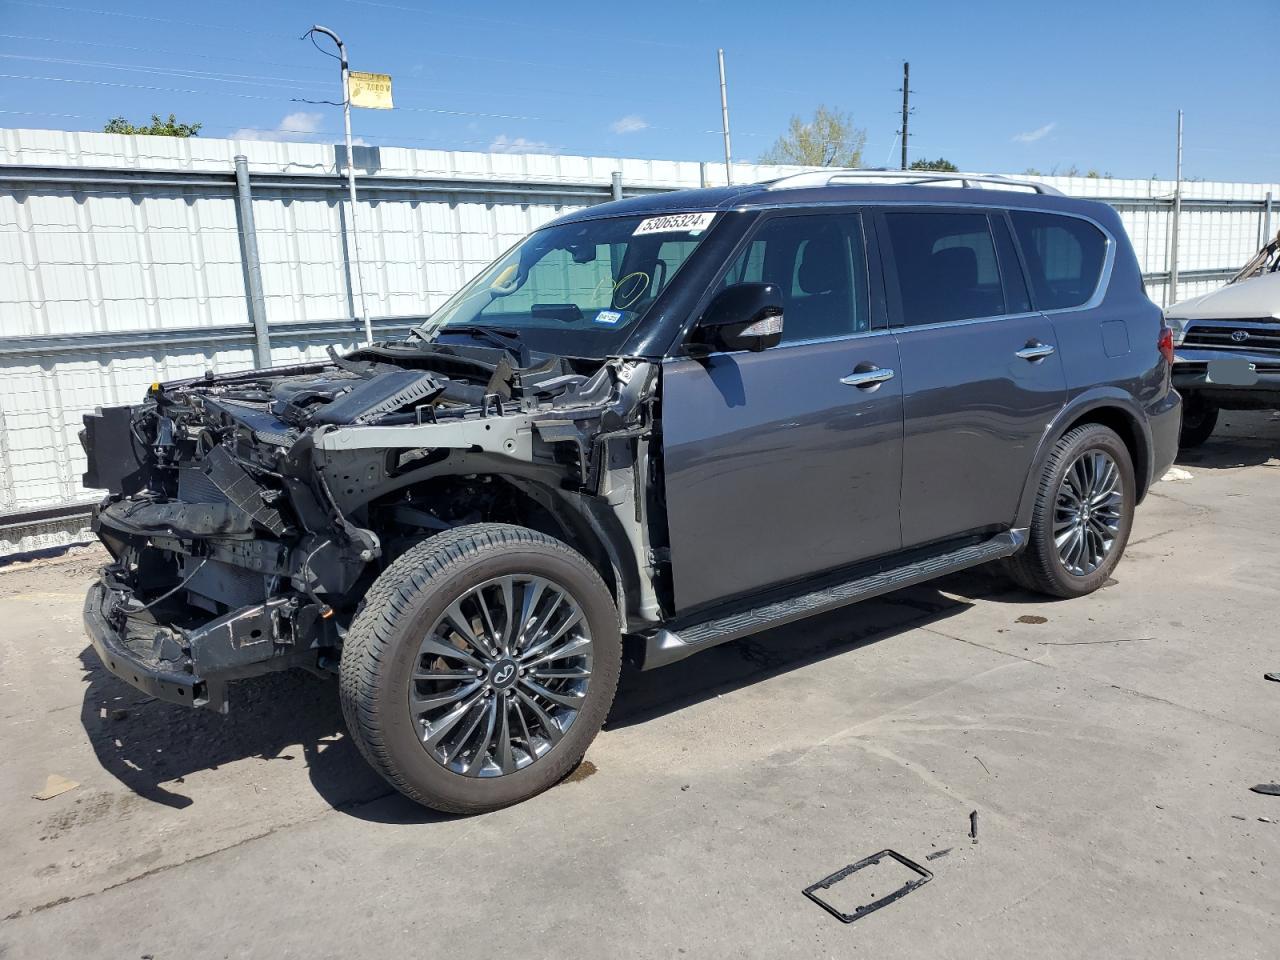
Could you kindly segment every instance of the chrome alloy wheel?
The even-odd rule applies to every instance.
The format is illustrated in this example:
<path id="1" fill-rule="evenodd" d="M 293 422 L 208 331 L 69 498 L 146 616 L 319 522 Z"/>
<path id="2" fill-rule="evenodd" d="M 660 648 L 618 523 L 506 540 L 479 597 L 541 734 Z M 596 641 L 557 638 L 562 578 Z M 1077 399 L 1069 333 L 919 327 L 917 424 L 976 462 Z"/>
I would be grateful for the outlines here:
<path id="1" fill-rule="evenodd" d="M 1057 492 L 1053 526 L 1053 534 L 1059 557 L 1068 573 L 1078 576 L 1087 576 L 1101 567 L 1114 548 L 1122 520 L 1124 494 L 1120 471 L 1112 456 L 1094 448 L 1083 453 L 1068 468 Z"/>
<path id="2" fill-rule="evenodd" d="M 517 772 L 551 750 L 574 722 L 585 701 L 592 670 L 592 638 L 580 605 L 563 587 L 544 577 L 513 575 L 495 578 L 466 591 L 442 613 L 420 644 L 408 692 L 408 706 L 423 747 L 441 765 L 455 773 L 473 777 L 493 777 Z"/>

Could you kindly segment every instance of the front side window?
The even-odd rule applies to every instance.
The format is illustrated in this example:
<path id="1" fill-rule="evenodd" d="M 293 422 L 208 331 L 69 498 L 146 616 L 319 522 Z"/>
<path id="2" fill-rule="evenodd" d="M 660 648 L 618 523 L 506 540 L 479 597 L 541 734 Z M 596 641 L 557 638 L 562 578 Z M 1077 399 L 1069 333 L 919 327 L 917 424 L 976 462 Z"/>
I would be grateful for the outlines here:
<path id="1" fill-rule="evenodd" d="M 866 259 L 860 216 L 854 212 L 805 216 L 781 216 L 766 220 L 731 266 L 723 281 L 724 286 L 747 282 L 769 282 L 779 287 L 784 299 L 783 343 L 830 338 L 867 330 L 870 326 L 866 274 Z"/>
<path id="2" fill-rule="evenodd" d="M 556 225 L 534 232 L 483 271 L 444 305 L 420 329 L 425 336 L 438 338 L 454 332 L 464 335 L 470 328 L 485 327 L 515 337 L 532 348 L 581 357 L 603 357 L 619 347 L 692 255 L 713 224 L 715 214 L 707 212 L 646 217 L 640 216 L 607 218 Z"/>
<path id="3" fill-rule="evenodd" d="M 1099 283 L 1106 253 L 1107 238 L 1093 225 L 1079 218 L 1032 212 L 1012 212 L 1011 217 L 1025 260 L 1037 307 L 1041 310 L 1062 309 L 1080 306 L 1091 298 Z"/>
<path id="4" fill-rule="evenodd" d="M 979 213 L 903 212 L 886 214 L 890 242 L 896 267 L 905 324 L 917 325 L 1002 315 L 1005 307 L 997 257 L 987 216 Z"/>

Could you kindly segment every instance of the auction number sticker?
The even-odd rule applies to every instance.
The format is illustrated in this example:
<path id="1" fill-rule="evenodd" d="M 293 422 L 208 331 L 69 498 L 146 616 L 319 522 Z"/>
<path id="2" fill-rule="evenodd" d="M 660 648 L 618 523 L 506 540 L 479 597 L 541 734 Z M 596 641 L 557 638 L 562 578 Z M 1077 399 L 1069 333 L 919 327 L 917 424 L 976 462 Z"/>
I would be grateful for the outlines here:
<path id="1" fill-rule="evenodd" d="M 700 213 L 682 213 L 648 218 L 642 221 L 633 232 L 634 237 L 658 233 L 675 232 L 697 234 L 707 229 L 715 217 L 715 212 L 702 212 Z"/>

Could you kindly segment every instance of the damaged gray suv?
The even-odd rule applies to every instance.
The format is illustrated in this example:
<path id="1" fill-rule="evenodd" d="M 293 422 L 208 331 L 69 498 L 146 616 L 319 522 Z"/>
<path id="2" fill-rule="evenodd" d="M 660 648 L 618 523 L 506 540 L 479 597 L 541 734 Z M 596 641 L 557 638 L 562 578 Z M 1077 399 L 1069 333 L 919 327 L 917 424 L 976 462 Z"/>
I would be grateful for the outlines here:
<path id="1" fill-rule="evenodd" d="M 1102 204 L 1065 198 L 1042 186 L 974 175 L 893 176 L 828 170 L 764 184 L 634 198 L 579 210 L 531 233 L 402 341 L 376 343 L 328 361 L 155 385 L 141 403 L 86 416 L 87 486 L 107 490 L 93 525 L 113 557 L 85 601 L 87 632 L 108 670 L 163 701 L 227 711 L 229 681 L 287 667 L 336 674 L 347 727 L 368 762 L 407 797 L 445 811 L 478 812 L 521 801 L 556 783 L 579 762 L 608 714 L 624 659 L 643 669 L 669 664 L 713 645 L 989 561 L 1002 561 L 1023 587 L 1059 598 L 1085 595 L 1106 581 L 1124 550 L 1138 502 L 1175 456 L 1181 403 L 1170 385 L 1171 335 L 1143 290 L 1138 265 L 1116 213 Z"/>

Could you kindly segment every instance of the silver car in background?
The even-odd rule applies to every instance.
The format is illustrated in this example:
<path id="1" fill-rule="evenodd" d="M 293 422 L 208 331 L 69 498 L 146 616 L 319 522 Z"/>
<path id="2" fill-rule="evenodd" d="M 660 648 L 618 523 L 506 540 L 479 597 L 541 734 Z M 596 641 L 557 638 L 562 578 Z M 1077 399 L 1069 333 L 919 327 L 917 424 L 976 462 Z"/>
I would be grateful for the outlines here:
<path id="1" fill-rule="evenodd" d="M 1280 409 L 1280 235 L 1276 236 L 1224 288 L 1175 304 L 1166 311 L 1166 320 L 1173 330 L 1176 351 L 1172 382 L 1184 398 L 1181 447 L 1195 447 L 1205 442 L 1214 430 L 1220 409 Z"/>

